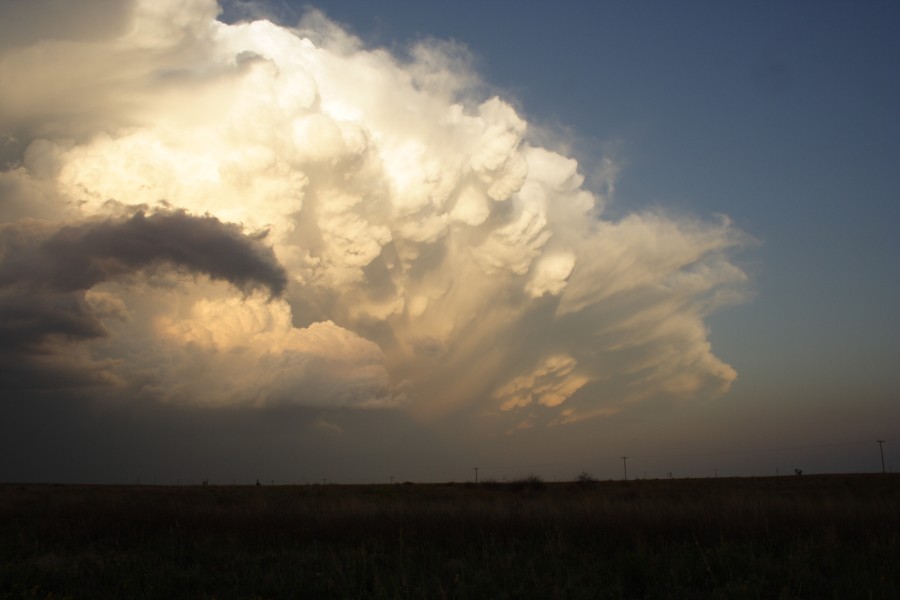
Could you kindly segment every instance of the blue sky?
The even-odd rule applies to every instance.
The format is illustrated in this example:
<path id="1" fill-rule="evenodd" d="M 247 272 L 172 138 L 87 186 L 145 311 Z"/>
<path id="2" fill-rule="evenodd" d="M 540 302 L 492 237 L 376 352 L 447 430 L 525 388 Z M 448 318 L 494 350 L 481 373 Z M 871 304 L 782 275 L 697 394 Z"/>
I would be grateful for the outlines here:
<path id="1" fill-rule="evenodd" d="M 385 72 L 411 70 L 411 47 L 444 48 L 453 41 L 469 59 L 450 78 L 478 74 L 480 85 L 459 84 L 475 100 L 465 110 L 514 131 L 519 118 L 529 131 L 519 142 L 577 159 L 584 188 L 604 197 L 606 158 L 618 167 L 614 188 L 597 220 L 636 254 L 641 253 L 627 223 L 658 227 L 660 246 L 668 225 L 715 243 L 686 274 L 741 270 L 747 281 L 717 280 L 710 288 L 742 298 L 709 314 L 689 303 L 659 325 L 654 345 L 630 336 L 615 342 L 634 351 L 591 363 L 592 349 L 579 332 L 639 316 L 628 303 L 651 302 L 643 295 L 587 316 L 553 319 L 543 300 L 584 289 L 591 248 L 605 248 L 602 233 L 582 247 L 574 270 L 551 240 L 544 272 L 533 264 L 521 293 L 547 288 L 515 324 L 488 336 L 464 324 L 467 310 L 488 324 L 503 320 L 504 291 L 483 302 L 472 270 L 452 271 L 448 264 L 466 265 L 463 237 L 433 233 L 434 221 L 404 221 L 406 207 L 384 218 L 380 198 L 334 226 L 301 214 L 284 231 L 271 205 L 227 205 L 231 193 L 290 195 L 306 184 L 304 202 L 328 202 L 333 172 L 321 166 L 334 138 L 321 120 L 302 129 L 313 147 L 281 171 L 255 167 L 258 155 L 222 159 L 215 144 L 257 144 L 271 105 L 256 95 L 253 119 L 233 125 L 234 137 L 202 146 L 211 129 L 190 129 L 218 104 L 181 114 L 179 85 L 198 98 L 229 93 L 228 69 L 266 60 L 285 71 L 285 56 L 265 53 L 277 32 L 215 46 L 197 33 L 197 54 L 158 53 L 133 72 L 114 58 L 94 59 L 122 77 L 101 77 L 79 63 L 70 87 L 43 94 L 44 79 L 26 77 L 28 49 L 61 34 L 51 1 L 30 12 L 0 4 L 21 22 L 0 79 L 8 90 L 0 98 L 0 134 L 5 135 L 0 216 L 11 232 L 26 231 L 25 218 L 42 219 L 48 232 L 68 224 L 92 239 L 102 218 L 111 237 L 142 227 L 162 245 L 176 231 L 205 230 L 211 244 L 257 261 L 251 275 L 220 264 L 174 262 L 191 280 L 142 268 L 172 257 L 136 253 L 112 272 L 73 291 L 103 332 L 61 347 L 50 324 L 31 342 L 64 365 L 105 373 L 101 387 L 35 390 L 5 378 L 6 452 L 29 453 L 33 461 L 0 463 L 0 479 L 124 480 L 138 470 L 160 480 L 195 477 L 372 481 L 392 474 L 405 479 L 465 479 L 476 462 L 495 479 L 530 472 L 564 479 L 586 469 L 603 478 L 618 476 L 623 453 L 633 457 L 628 470 L 645 476 L 818 472 L 880 470 L 875 439 L 884 439 L 888 468 L 900 469 L 900 235 L 900 48 L 898 3 L 800 2 L 482 2 L 432 3 L 391 1 L 227 3 L 222 19 L 232 24 L 259 15 L 292 27 L 314 8 L 362 42 L 351 51 L 319 30 L 317 43 Z M 73 15 L 70 56 L 92 56 L 84 40 L 105 44 L 119 34 L 140 52 L 172 42 L 151 28 L 125 35 L 134 3 L 91 0 L 90 21 Z M 247 364 L 219 361 L 227 344 L 259 350 L 256 373 L 269 363 L 265 349 L 281 343 L 290 369 L 221 383 L 235 393 L 204 403 L 183 395 L 218 383 L 202 374 L 217 369 L 242 373 Z M 350 60 L 314 73 L 321 98 L 365 102 L 361 63 Z M 420 135 L 403 111 L 376 100 L 360 126 L 369 140 Z M 0 292 L 40 305 L 41 293 L 9 282 L 20 266 L 0 260 Z M 214 162 L 220 173 L 243 161 L 248 165 L 213 194 L 192 179 Z M 283 305 L 246 300 L 216 281 L 241 290 L 288 287 Z M 601 418 L 545 417 L 538 407 L 616 408 Z M 41 369 L 29 345 L 11 346 L 9 371 Z M 208 323 L 266 321 L 266 331 L 224 331 Z M 352 241 L 328 247 L 335 230 L 358 226 L 361 218 L 370 219 Z M 22 264 L 46 265 L 37 240 L 21 246 Z M 208 0 L 192 0 L 190 18 L 201 27 L 212 18 Z M 447 211 L 441 217 L 481 228 L 483 215 Z M 665 354 L 669 341 L 702 357 L 678 367 L 680 357 Z M 458 317 L 451 332 L 427 312 L 431 305 Z M 653 388 L 654 373 L 638 370 L 655 359 L 669 382 Z M 251 228 L 270 228 L 271 251 L 258 248 Z M 52 458 L 59 443 L 74 448 L 63 471 Z M 386 145 L 367 149 L 388 164 L 398 156 Z M 195 362 L 191 354 L 207 337 L 219 343 Z M 567 222 L 550 239 L 567 239 L 580 225 Z M 572 198 L 562 193 L 545 208 L 550 216 Z M 685 324 L 684 338 L 662 335 L 670 323 Z M 326 240 L 318 245 L 289 237 L 293 230 Z M 689 391 L 676 385 L 681 369 L 695 378 Z M 550 394 L 518 395 L 524 380 Z M 405 303 L 400 315 L 386 299 L 394 289 Z M 32 69 L 54 82 L 52 60 Z M 390 174 L 371 179 L 387 189 L 401 180 Z M 441 155 L 439 131 L 423 152 Z M 410 278 L 394 268 L 411 252 Z M 98 197 L 119 202 L 117 211 L 92 204 Z M 160 210 L 145 220 L 124 217 L 138 210 Z M 337 124 L 345 103 L 322 113 Z M 498 415 L 520 418 L 513 435 Z M 505 257 L 479 245 L 470 256 Z M 164 128 L 173 122 L 188 132 L 183 140 Z M 272 260 L 284 266 L 287 284 L 274 276 Z M 34 432 L 59 441 L 38 449 Z M 717 230 L 719 214 L 729 217 L 733 228 Z M 516 145 L 505 168 L 514 180 Z M 355 134 L 341 130 L 344 152 Z M 74 251 L 101 252 L 84 241 Z M 61 206 L 92 206 L 74 215 Z M 502 105 L 479 105 L 496 94 Z M 76 109 L 55 106 L 65 96 Z M 139 111 L 115 101 L 127 96 Z M 387 204 L 403 207 L 402 192 Z M 107 177 L 92 180 L 100 164 Z M 166 206 L 145 208 L 163 196 Z"/>
<path id="2" fill-rule="evenodd" d="M 802 368 L 806 377 L 826 380 L 840 372 L 841 381 L 876 378 L 897 391 L 896 359 L 900 356 L 900 239 L 895 228 L 900 216 L 900 76 L 900 42 L 893 30 L 900 11 L 895 3 L 798 2 L 794 3 L 742 3 L 590 2 L 552 3 L 466 2 L 449 5 L 409 2 L 354 3 L 336 1 L 316 5 L 373 44 L 402 49 L 411 40 L 426 37 L 457 40 L 469 47 L 485 80 L 513 97 L 526 115 L 544 125 L 569 129 L 585 170 L 606 150 L 625 160 L 612 213 L 654 206 L 700 216 L 723 212 L 760 243 L 741 257 L 751 265 L 758 296 L 749 304 L 712 317 L 712 334 L 718 349 L 731 359 L 759 366 L 761 376 Z"/>
<path id="3" fill-rule="evenodd" d="M 760 243 L 745 248 L 737 259 L 752 274 L 753 299 L 708 318 L 714 350 L 737 369 L 740 378 L 722 403 L 734 409 L 715 418 L 759 420 L 754 425 L 765 430 L 767 421 L 824 421 L 821 435 L 801 424 L 796 433 L 810 443 L 897 436 L 900 412 L 900 237 L 896 229 L 900 216 L 900 44 L 895 30 L 900 8 L 893 2 L 694 3 L 636 2 L 466 2 L 450 4 L 406 2 L 363 3 L 334 1 L 315 5 L 371 44 L 401 51 L 410 41 L 431 37 L 458 41 L 470 49 L 485 81 L 510 97 L 530 120 L 566 131 L 586 172 L 607 152 L 623 164 L 610 214 L 621 214 L 650 207 L 702 217 L 721 212 Z M 793 437 L 789 428 L 772 422 L 771 429 L 786 446 Z"/>

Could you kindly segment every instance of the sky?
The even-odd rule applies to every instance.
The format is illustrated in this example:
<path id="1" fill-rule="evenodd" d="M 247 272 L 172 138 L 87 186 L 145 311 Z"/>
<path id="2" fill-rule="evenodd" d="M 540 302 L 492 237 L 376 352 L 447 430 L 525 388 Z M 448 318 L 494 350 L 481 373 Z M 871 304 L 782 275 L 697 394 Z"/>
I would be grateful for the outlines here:
<path id="1" fill-rule="evenodd" d="M 464 481 L 534 476 L 567 481 L 585 471 L 600 479 L 621 478 L 626 455 L 629 478 L 734 476 L 881 471 L 880 439 L 887 470 L 900 470 L 900 235 L 900 41 L 893 31 L 900 9 L 894 2 L 705 3 L 319 2 L 93 0 L 0 2 L 0 481 L 111 483 Z"/>

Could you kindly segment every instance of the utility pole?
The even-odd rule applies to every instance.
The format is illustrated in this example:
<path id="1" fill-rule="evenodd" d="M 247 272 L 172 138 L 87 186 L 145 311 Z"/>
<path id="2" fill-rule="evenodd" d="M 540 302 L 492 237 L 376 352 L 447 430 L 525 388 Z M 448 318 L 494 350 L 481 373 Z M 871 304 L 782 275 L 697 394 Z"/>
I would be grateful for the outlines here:
<path id="1" fill-rule="evenodd" d="M 475 477 L 475 482 L 477 485 L 478 481 L 478 475 L 479 467 L 474 467 Z"/>
<path id="2" fill-rule="evenodd" d="M 627 482 L 627 456 L 621 456 L 623 457 L 620 457 L 623 461 L 624 481 L 625 479 Z"/>
<path id="3" fill-rule="evenodd" d="M 883 475 L 886 471 L 885 472 L 885 467 L 883 453 L 883 446 L 884 440 L 876 440 L 879 445 L 881 458 L 882 471 Z"/>
<path id="4" fill-rule="evenodd" d="M 394 480 L 394 476 L 390 476 L 390 484 L 393 485 Z"/>

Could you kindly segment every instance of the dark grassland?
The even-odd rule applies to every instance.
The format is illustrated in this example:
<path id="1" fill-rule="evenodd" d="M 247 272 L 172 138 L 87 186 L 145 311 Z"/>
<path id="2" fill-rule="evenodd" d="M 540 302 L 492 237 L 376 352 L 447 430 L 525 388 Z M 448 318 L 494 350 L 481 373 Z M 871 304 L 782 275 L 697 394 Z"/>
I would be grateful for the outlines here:
<path id="1" fill-rule="evenodd" d="M 844 475 L 794 477 L 545 484 L 536 479 L 507 484 L 239 487 L 151 487 L 0 485 L 0 598 L 786 598 L 900 598 L 900 475 Z"/>

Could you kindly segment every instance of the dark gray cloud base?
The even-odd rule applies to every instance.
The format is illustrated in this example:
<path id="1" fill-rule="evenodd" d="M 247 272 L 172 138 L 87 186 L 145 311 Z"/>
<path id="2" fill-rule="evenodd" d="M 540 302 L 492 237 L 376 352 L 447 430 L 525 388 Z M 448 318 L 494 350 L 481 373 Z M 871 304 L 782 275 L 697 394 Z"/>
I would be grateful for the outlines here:
<path id="1" fill-rule="evenodd" d="M 260 287 L 267 287 L 273 296 L 282 295 L 287 283 L 287 277 L 271 249 L 259 244 L 266 234 L 244 235 L 238 226 L 224 223 L 211 216 L 192 216 L 183 211 L 159 212 L 148 215 L 139 210 L 129 219 L 116 221 L 112 219 L 60 227 L 41 240 L 40 227 L 29 223 L 9 226 L 3 230 L 0 287 L 19 285 L 50 288 L 60 291 L 86 290 L 103 281 L 163 263 L 208 275 L 213 279 L 226 281 L 245 291 Z"/>
<path id="2" fill-rule="evenodd" d="M 177 270 L 227 282 L 246 293 L 263 288 L 273 297 L 281 295 L 287 284 L 287 277 L 271 249 L 262 244 L 263 234 L 245 236 L 237 225 L 224 223 L 212 216 L 192 216 L 183 211 L 163 211 L 150 214 L 138 210 L 131 218 L 98 220 L 63 226 L 35 221 L 16 222 L 0 228 L 0 372 L 0 384 L 5 388 L 52 388 L 109 381 L 109 376 L 98 363 L 92 362 L 74 343 L 104 337 L 107 332 L 98 313 L 104 308 L 86 300 L 85 292 L 101 283 L 116 280 L 127 283 L 128 277 L 142 271 Z"/>

